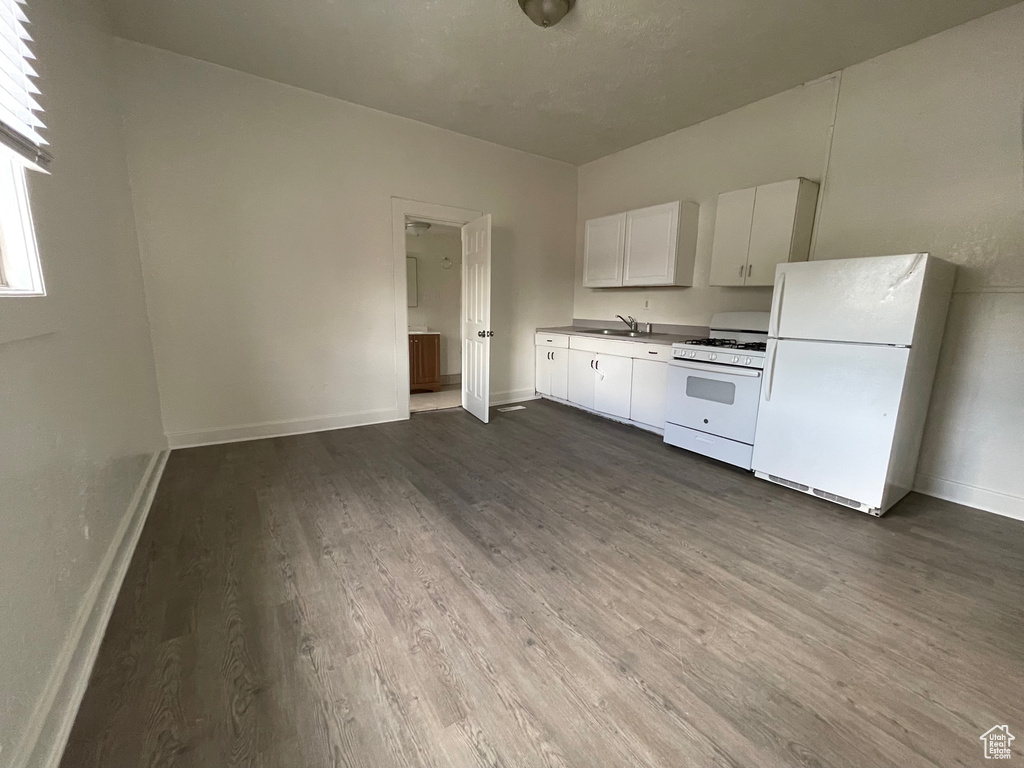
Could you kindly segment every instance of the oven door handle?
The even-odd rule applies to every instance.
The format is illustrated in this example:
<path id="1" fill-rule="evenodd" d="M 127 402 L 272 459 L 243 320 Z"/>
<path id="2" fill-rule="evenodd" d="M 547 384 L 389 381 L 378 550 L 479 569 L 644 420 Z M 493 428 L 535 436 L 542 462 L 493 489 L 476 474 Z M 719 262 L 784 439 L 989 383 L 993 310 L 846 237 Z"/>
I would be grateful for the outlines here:
<path id="1" fill-rule="evenodd" d="M 726 365 L 707 364 L 678 360 L 670 363 L 676 367 L 696 370 L 705 372 L 714 373 L 725 376 L 761 377 L 762 373 L 759 369 L 750 369 L 730 366 Z"/>

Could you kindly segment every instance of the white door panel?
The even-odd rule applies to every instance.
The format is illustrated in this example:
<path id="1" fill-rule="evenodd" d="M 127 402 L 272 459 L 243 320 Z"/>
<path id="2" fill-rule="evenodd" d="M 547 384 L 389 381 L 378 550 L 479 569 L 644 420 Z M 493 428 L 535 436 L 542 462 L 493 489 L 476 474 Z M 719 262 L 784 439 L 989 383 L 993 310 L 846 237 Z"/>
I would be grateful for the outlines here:
<path id="1" fill-rule="evenodd" d="M 726 193 L 719 195 L 715 222 L 710 284 L 714 286 L 738 286 L 744 284 L 755 199 L 755 187 Z"/>
<path id="2" fill-rule="evenodd" d="M 594 368 L 597 374 L 595 381 L 594 410 L 621 418 L 629 419 L 633 358 L 597 354 Z"/>
<path id="3" fill-rule="evenodd" d="M 595 353 L 581 350 L 569 349 L 568 354 L 567 400 L 573 403 L 589 409 L 594 409 L 596 372 L 593 366 L 597 357 Z"/>
<path id="4" fill-rule="evenodd" d="M 535 391 L 541 394 L 551 396 L 552 394 L 552 387 L 551 376 L 552 372 L 550 356 L 552 351 L 549 347 L 536 346 L 535 351 L 535 365 L 536 369 L 535 380 Z"/>
<path id="5" fill-rule="evenodd" d="M 791 257 L 800 179 L 757 186 L 750 235 L 745 285 L 768 286 L 774 283 L 777 264 L 789 262 Z"/>
<path id="6" fill-rule="evenodd" d="M 626 213 L 586 221 L 585 227 L 584 264 L 583 283 L 585 287 L 616 287 L 622 285 L 623 273 L 623 258 L 626 222 Z"/>
<path id="7" fill-rule="evenodd" d="M 881 504 L 909 352 L 907 348 L 785 340 L 769 342 L 754 444 L 753 469 L 877 507 Z"/>
<path id="8" fill-rule="evenodd" d="M 550 374 L 550 396 L 564 400 L 568 399 L 567 391 L 568 359 L 568 349 L 551 349 Z"/>
<path id="9" fill-rule="evenodd" d="M 632 369 L 632 380 L 629 418 L 633 421 L 659 428 L 665 428 L 665 405 L 668 362 L 653 360 L 634 359 Z"/>
<path id="10" fill-rule="evenodd" d="M 675 280 L 680 202 L 670 203 L 627 212 L 624 252 L 624 266 L 622 285 L 629 286 L 662 285 L 672 284 Z"/>
<path id="11" fill-rule="evenodd" d="M 489 416 L 490 323 L 491 285 L 491 217 L 489 214 L 462 226 L 463 267 L 462 284 L 462 343 L 463 347 L 462 406 L 482 421 L 488 424 Z"/>
<path id="12" fill-rule="evenodd" d="M 871 344 L 911 345 L 925 271 L 926 258 L 922 253 L 900 256 L 876 257 L 782 264 L 778 268 L 768 333 L 774 337 L 849 342 Z"/>

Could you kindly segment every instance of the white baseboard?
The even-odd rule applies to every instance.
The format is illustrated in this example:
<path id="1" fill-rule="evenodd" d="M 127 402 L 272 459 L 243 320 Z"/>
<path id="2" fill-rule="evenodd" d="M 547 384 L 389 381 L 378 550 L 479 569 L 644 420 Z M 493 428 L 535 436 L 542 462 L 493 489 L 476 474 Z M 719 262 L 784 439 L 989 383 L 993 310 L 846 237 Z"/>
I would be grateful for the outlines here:
<path id="1" fill-rule="evenodd" d="M 516 390 L 500 392 L 492 392 L 490 396 L 490 406 L 496 406 L 525 401 L 530 400 L 541 399 L 532 388 L 530 389 Z"/>
<path id="2" fill-rule="evenodd" d="M 182 448 L 221 444 L 276 437 L 310 433 L 403 420 L 397 409 L 381 409 L 338 415 L 268 422 L 227 427 L 170 433 L 167 436 L 169 448 Z"/>
<path id="3" fill-rule="evenodd" d="M 43 695 L 25 730 L 11 763 L 12 768 L 56 768 L 59 763 L 91 674 L 108 622 L 146 520 L 169 454 L 166 449 L 153 455 L 100 565 L 96 576 L 82 600 L 78 613 L 45 687 Z"/>
<path id="4" fill-rule="evenodd" d="M 1024 499 L 994 491 L 925 474 L 918 474 L 913 489 L 921 493 L 1019 520 L 1024 520 Z"/>

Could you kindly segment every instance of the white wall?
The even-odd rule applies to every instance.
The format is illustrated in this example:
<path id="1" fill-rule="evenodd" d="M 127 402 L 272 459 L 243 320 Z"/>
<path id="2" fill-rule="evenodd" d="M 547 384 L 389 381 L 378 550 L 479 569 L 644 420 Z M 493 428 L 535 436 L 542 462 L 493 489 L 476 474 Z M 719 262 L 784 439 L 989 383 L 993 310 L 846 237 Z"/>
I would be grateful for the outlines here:
<path id="1" fill-rule="evenodd" d="M 818 181 L 822 176 L 828 127 L 832 112 L 834 85 L 831 80 L 796 89 L 579 167 L 578 229 L 574 311 L 575 318 L 612 320 L 616 314 L 632 315 L 642 322 L 706 326 L 712 313 L 723 310 L 767 310 L 771 301 L 771 288 L 709 288 L 710 264 L 717 197 L 720 192 L 803 176 Z M 587 219 L 673 200 L 692 200 L 701 204 L 694 283 L 692 288 L 626 289 L 591 289 L 582 287 L 583 225 Z"/>
<path id="2" fill-rule="evenodd" d="M 460 315 L 461 293 L 461 232 L 456 227 L 444 228 L 444 232 L 435 232 L 436 226 L 429 232 L 420 236 L 406 236 L 406 254 L 417 259 L 419 306 L 408 309 L 408 325 L 426 326 L 430 331 L 439 331 L 441 335 L 441 374 L 447 376 L 461 374 L 461 330 Z M 442 261 L 446 256 L 452 264 L 447 270 L 442 267 Z"/>
<path id="3" fill-rule="evenodd" d="M 533 328 L 570 320 L 577 175 L 573 167 L 138 44 L 118 42 L 131 178 L 145 273 L 164 422 L 173 445 L 383 420 L 396 417 L 396 352 L 406 353 L 406 337 L 395 338 L 391 196 L 493 213 L 492 393 L 496 398 L 533 393 Z"/>
<path id="4" fill-rule="evenodd" d="M 925 250 L 961 265 L 919 469 L 918 486 L 928 492 L 1024 518 L 1024 388 L 1024 214 L 1022 128 L 1024 101 L 1024 3 L 843 71 L 828 173 L 824 165 L 837 82 L 832 79 L 794 90 L 580 167 L 574 317 L 606 319 L 617 313 L 631 313 L 643 321 L 706 324 L 716 310 L 768 309 L 772 295 L 765 289 L 708 288 L 715 204 L 718 192 L 799 176 L 825 181 L 814 258 L 832 258 Z M 702 204 L 695 287 L 682 289 L 596 291 L 582 287 L 582 231 L 587 218 L 674 199 L 695 199 Z"/>
<path id="5" fill-rule="evenodd" d="M 1024 4 L 1020 4 L 844 71 L 837 123 L 822 211 L 816 258 L 925 250 L 959 264 L 957 281 L 919 468 L 918 486 L 925 491 L 1024 517 L 1024 282 Z"/>
<path id="6" fill-rule="evenodd" d="M 153 361 L 114 84 L 113 45 L 101 13 L 86 0 L 34 0 L 29 6 L 48 137 L 56 158 L 51 176 L 30 173 L 30 195 L 48 293 L 47 298 L 0 298 L 0 332 L 18 325 L 49 333 L 0 344 L 0 649 L 0 767 L 27 759 L 47 715 L 47 695 L 54 693 L 62 665 L 68 661 L 97 585 L 106 574 L 100 571 L 154 452 L 163 445 Z"/>

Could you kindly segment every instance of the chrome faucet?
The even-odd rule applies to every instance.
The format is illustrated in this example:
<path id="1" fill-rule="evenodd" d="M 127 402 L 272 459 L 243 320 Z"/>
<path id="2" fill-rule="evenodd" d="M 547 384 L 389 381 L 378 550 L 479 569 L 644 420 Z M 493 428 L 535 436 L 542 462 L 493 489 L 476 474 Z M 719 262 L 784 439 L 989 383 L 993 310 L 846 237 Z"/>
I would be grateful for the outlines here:
<path id="1" fill-rule="evenodd" d="M 624 317 L 620 315 L 616 315 L 617 318 L 621 320 L 629 327 L 631 331 L 636 332 L 638 331 L 638 322 L 631 316 Z"/>

